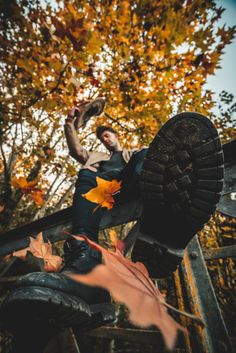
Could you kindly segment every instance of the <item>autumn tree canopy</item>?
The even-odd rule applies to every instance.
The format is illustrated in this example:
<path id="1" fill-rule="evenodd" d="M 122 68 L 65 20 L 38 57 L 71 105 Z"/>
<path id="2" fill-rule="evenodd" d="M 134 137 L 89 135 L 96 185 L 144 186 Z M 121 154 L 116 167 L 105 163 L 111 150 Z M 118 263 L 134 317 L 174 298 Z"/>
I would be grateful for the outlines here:
<path id="1" fill-rule="evenodd" d="M 154 0 L 103 0 L 57 1 L 55 6 L 45 1 L 45 7 L 40 0 L 15 0 L 1 3 L 1 14 L 0 83 L 1 87 L 0 116 L 1 184 L 0 217 L 3 230 L 55 211 L 69 204 L 75 175 L 79 167 L 68 155 L 63 130 L 63 125 L 67 110 L 82 100 L 99 96 L 105 97 L 107 102 L 105 114 L 89 123 L 87 127 L 79 132 L 81 140 L 88 149 L 99 148 L 93 132 L 96 126 L 102 123 L 110 124 L 119 131 L 124 146 L 136 146 L 148 143 L 162 124 L 176 112 L 193 110 L 208 115 L 214 105 L 212 93 L 204 88 L 208 75 L 213 75 L 218 67 L 226 45 L 230 44 L 235 34 L 235 27 L 217 26 L 223 10 L 211 0 L 202 1 L 198 0 L 172 0 L 168 1 Z"/>

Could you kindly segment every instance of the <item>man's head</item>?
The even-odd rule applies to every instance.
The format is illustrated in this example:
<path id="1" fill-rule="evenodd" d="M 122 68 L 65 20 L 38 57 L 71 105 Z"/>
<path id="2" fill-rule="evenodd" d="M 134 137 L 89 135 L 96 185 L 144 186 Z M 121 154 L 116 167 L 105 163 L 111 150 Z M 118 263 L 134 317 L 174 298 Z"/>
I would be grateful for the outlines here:
<path id="1" fill-rule="evenodd" d="M 97 137 L 109 151 L 115 151 L 119 149 L 120 147 L 118 136 L 117 132 L 112 128 L 108 126 L 100 125 L 102 126 L 98 126 L 96 130 L 96 135 Z"/>

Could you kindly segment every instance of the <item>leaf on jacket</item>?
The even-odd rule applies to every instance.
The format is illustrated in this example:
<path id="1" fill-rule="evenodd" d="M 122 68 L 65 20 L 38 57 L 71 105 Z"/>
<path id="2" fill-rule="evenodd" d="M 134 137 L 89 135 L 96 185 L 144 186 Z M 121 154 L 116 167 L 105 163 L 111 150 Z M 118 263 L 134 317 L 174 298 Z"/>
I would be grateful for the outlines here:
<path id="1" fill-rule="evenodd" d="M 98 204 L 99 205 L 95 208 L 93 212 L 95 212 L 98 208 L 99 207 L 105 207 L 109 209 L 112 209 L 114 205 L 115 200 L 114 200 L 113 196 L 116 192 L 120 190 L 122 181 L 113 180 L 109 181 L 103 179 L 99 177 L 96 177 L 97 186 L 88 191 L 86 194 L 82 194 L 83 197 L 87 199 L 87 200 Z"/>
<path id="2" fill-rule="evenodd" d="M 43 239 L 42 232 L 38 234 L 36 238 L 30 237 L 30 244 L 29 249 L 32 254 L 36 257 L 41 258 L 44 260 L 44 267 L 45 271 L 51 271 L 56 272 L 60 270 L 62 263 L 62 259 L 60 256 L 54 255 L 52 253 L 52 246 L 50 242 L 46 243 L 45 243 Z"/>
<path id="3" fill-rule="evenodd" d="M 84 236 L 73 236 L 77 239 L 84 240 L 92 247 L 102 252 L 104 259 L 104 264 L 98 265 L 89 273 L 85 275 L 75 274 L 68 274 L 71 278 L 87 285 L 103 287 L 109 291 L 115 300 L 125 304 L 128 308 L 130 313 L 129 318 L 132 323 L 142 327 L 147 327 L 151 325 L 157 326 L 161 331 L 164 337 L 168 349 L 173 349 L 176 341 L 178 329 L 183 331 L 187 330 L 179 324 L 168 314 L 165 301 L 161 293 L 153 283 L 149 276 L 147 269 L 142 263 L 138 262 L 134 263 L 130 260 L 124 257 L 118 249 L 114 252 L 105 249 L 101 246 Z"/>

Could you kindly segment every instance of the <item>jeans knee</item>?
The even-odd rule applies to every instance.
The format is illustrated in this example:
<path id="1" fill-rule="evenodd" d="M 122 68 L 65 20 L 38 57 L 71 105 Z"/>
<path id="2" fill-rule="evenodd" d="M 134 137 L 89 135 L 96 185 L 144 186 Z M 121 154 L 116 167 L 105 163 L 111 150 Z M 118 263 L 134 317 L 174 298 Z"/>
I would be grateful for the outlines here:
<path id="1" fill-rule="evenodd" d="M 79 173 L 78 174 L 78 178 L 75 185 L 77 189 L 78 186 L 83 184 L 96 185 L 96 179 L 97 173 L 91 171 L 87 169 L 81 169 Z"/>

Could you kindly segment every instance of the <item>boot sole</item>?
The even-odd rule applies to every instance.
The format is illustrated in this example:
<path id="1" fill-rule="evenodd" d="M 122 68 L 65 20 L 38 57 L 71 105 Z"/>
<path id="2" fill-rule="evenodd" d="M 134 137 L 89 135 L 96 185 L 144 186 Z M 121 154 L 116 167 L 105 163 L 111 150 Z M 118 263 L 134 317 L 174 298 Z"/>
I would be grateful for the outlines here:
<path id="1" fill-rule="evenodd" d="M 148 234 L 159 242 L 174 248 L 184 249 L 188 243 L 210 218 L 220 198 L 223 185 L 224 168 L 222 146 L 216 129 L 209 119 L 199 113 L 181 113 L 168 121 L 160 130 L 151 144 L 144 160 L 140 186 L 143 203 L 143 218 L 141 222 L 141 232 Z"/>
<path id="2" fill-rule="evenodd" d="M 88 330 L 97 327 L 115 320 L 115 313 L 113 305 L 109 303 L 104 303 L 92 305 L 88 305 L 86 302 L 79 298 L 53 289 L 34 286 L 29 287 L 20 287 L 13 290 L 1 306 L 1 320 L 5 328 L 10 330 L 14 330 L 21 326 L 23 317 L 25 322 L 36 323 L 42 323 L 58 329 L 66 327 L 73 327 L 80 331 Z"/>

